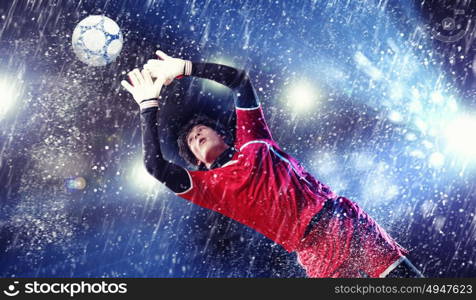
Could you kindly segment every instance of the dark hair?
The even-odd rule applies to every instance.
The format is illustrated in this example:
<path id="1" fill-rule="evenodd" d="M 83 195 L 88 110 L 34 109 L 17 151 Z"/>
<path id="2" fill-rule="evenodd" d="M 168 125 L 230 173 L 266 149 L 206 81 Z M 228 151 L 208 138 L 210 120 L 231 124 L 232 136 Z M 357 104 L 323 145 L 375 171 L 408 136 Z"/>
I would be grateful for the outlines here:
<path id="1" fill-rule="evenodd" d="M 224 142 L 229 145 L 233 143 L 233 138 L 230 133 L 225 128 L 221 123 L 205 115 L 194 115 L 186 124 L 181 127 L 178 133 L 177 143 L 179 150 L 179 155 L 189 163 L 196 166 L 198 164 L 198 160 L 192 152 L 189 147 L 187 141 L 187 137 L 194 127 L 198 125 L 204 125 L 213 129 L 220 135 L 224 136 Z"/>

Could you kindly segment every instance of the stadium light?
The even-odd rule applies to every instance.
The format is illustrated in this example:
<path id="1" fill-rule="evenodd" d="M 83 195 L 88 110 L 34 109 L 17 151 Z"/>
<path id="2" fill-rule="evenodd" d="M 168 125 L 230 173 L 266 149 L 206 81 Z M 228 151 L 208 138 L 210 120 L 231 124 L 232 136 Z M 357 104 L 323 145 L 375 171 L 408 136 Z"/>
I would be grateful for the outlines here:
<path id="1" fill-rule="evenodd" d="M 292 85 L 287 92 L 285 96 L 285 101 L 287 106 L 291 108 L 295 112 L 301 113 L 306 112 L 312 112 L 316 104 L 320 100 L 321 96 L 321 92 L 314 87 L 306 80 L 301 80 Z"/>
<path id="2" fill-rule="evenodd" d="M 399 123 L 403 121 L 404 119 L 403 115 L 399 112 L 397 111 L 393 111 L 389 113 L 388 117 L 392 122 Z"/>
<path id="3" fill-rule="evenodd" d="M 448 150 L 466 158 L 472 158 L 476 159 L 476 140 L 473 136 L 476 131 L 476 118 L 465 115 L 453 120 L 449 124 L 446 128 L 444 133 L 447 143 Z"/>
<path id="4" fill-rule="evenodd" d="M 131 188 L 137 191 L 140 191 L 149 194 L 157 193 L 161 193 L 166 190 L 165 186 L 155 178 L 147 172 L 142 157 L 132 162 L 131 170 L 128 176 L 128 182 Z"/>
<path id="5" fill-rule="evenodd" d="M 0 120 L 12 109 L 14 105 L 17 101 L 19 94 L 19 88 L 17 82 L 12 82 L 6 78 L 2 78 L 4 79 L 0 79 Z"/>

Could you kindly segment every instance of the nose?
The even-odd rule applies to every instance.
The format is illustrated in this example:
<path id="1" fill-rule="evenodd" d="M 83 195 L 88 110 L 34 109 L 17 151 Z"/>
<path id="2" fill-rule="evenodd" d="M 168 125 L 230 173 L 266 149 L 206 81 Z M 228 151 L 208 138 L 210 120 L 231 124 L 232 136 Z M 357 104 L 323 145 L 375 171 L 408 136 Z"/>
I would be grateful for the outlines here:
<path id="1" fill-rule="evenodd" d="M 200 132 L 197 132 L 195 135 L 194 139 L 197 140 L 199 138 L 200 134 Z"/>

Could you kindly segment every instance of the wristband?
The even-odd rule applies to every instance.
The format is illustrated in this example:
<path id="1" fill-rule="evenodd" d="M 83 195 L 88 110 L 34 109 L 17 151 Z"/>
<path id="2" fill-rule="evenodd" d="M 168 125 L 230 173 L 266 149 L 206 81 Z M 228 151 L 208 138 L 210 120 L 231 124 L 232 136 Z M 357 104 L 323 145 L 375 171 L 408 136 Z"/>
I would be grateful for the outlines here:
<path id="1" fill-rule="evenodd" d="M 186 60 L 184 66 L 184 75 L 186 76 L 190 76 L 192 72 L 192 62 L 188 60 Z"/>
<path id="2" fill-rule="evenodd" d="M 139 105 L 141 110 L 152 107 L 158 107 L 158 101 L 154 99 L 151 99 L 147 100 L 143 100 Z"/>
<path id="3" fill-rule="evenodd" d="M 192 62 L 187 60 L 185 60 L 184 66 L 183 75 L 180 75 L 175 78 L 180 79 L 184 77 L 185 76 L 190 76 L 192 71 Z"/>

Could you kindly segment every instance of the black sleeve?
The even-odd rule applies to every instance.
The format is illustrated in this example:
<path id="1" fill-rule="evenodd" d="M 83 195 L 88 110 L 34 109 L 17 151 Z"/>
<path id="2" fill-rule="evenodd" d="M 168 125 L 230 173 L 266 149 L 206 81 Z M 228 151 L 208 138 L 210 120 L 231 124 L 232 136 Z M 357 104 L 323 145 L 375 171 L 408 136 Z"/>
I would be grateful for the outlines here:
<path id="1" fill-rule="evenodd" d="M 195 76 L 207 79 L 213 80 L 232 89 L 234 93 L 235 106 L 238 108 L 254 108 L 259 106 L 259 102 L 252 84 L 246 71 L 223 65 L 211 63 L 200 63 L 194 62 L 192 65 L 192 71 L 191 76 Z"/>
<path id="2" fill-rule="evenodd" d="M 150 107 L 141 111 L 141 120 L 142 138 L 144 157 L 144 163 L 147 171 L 158 180 L 164 184 L 175 193 L 182 193 L 191 187 L 191 183 L 190 178 L 185 168 L 165 160 L 160 149 L 160 142 L 157 118 L 158 107 Z"/>

